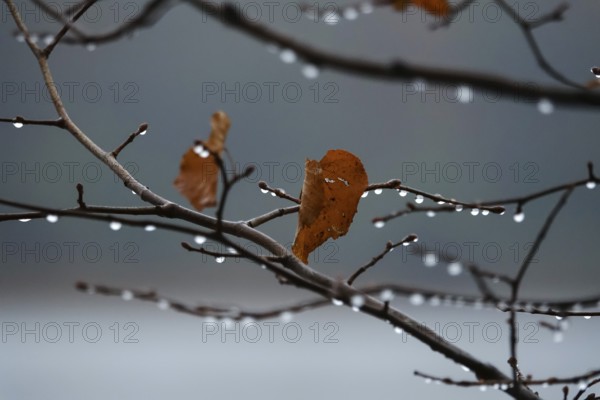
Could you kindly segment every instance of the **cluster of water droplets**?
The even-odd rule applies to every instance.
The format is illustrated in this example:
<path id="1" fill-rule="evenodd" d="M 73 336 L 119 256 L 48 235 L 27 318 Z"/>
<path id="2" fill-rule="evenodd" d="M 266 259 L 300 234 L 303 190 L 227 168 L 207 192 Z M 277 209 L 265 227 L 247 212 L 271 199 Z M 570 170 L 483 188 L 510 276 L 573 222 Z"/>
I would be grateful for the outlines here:
<path id="1" fill-rule="evenodd" d="M 340 8 L 336 7 L 333 10 L 328 7 L 323 11 L 318 10 L 318 8 L 314 7 L 308 8 L 305 12 L 306 17 L 312 21 L 317 22 L 321 21 L 327 25 L 333 26 L 339 24 L 341 20 L 352 21 L 356 20 L 361 14 L 366 15 L 371 14 L 374 10 L 373 4 L 369 2 L 364 2 L 356 6 L 353 5 Z"/>
<path id="2" fill-rule="evenodd" d="M 316 21 L 321 21 L 328 25 L 337 25 L 343 19 L 349 21 L 355 20 L 362 14 L 368 14 L 372 13 L 374 8 L 371 3 L 365 2 L 356 7 L 352 6 L 345 7 L 340 10 L 329 10 L 321 12 L 316 8 L 310 8 L 304 11 L 305 15 L 311 20 Z M 270 44 L 266 46 L 269 53 L 276 54 L 283 63 L 288 64 L 293 64 L 297 62 L 299 58 L 295 51 L 289 48 L 281 48 L 276 44 Z M 301 70 L 302 75 L 308 79 L 317 79 L 320 74 L 319 66 L 308 61 L 302 65 Z"/>
<path id="3" fill-rule="evenodd" d="M 41 41 L 42 45 L 48 46 L 52 45 L 55 41 L 55 35 L 51 34 L 46 34 L 42 37 L 36 33 L 30 33 L 29 36 L 30 41 L 35 44 L 39 43 Z M 91 52 L 97 49 L 97 44 L 93 42 L 87 42 L 85 45 L 86 50 Z M 21 33 L 17 33 L 14 37 L 17 42 L 21 43 L 25 43 L 25 36 Z"/>
<path id="4" fill-rule="evenodd" d="M 194 146 L 193 150 L 194 152 L 195 153 L 202 158 L 208 158 L 210 154 L 210 152 L 201 144 L 197 144 L 199 145 Z"/>
<path id="5" fill-rule="evenodd" d="M 289 48 L 281 48 L 273 44 L 267 45 L 267 50 L 269 53 L 276 54 L 283 63 L 288 64 L 293 64 L 297 62 L 299 58 L 294 50 Z M 320 74 L 320 70 L 318 66 L 309 62 L 305 62 L 301 67 L 301 72 L 303 76 L 307 79 L 313 80 L 318 78 Z"/>
<path id="6" fill-rule="evenodd" d="M 270 193 L 272 197 L 276 197 L 277 196 L 275 192 L 268 190 L 269 189 L 260 188 L 261 193 L 266 194 Z M 280 192 L 285 194 L 286 193 L 285 190 L 281 189 L 278 189 Z"/>
<path id="7" fill-rule="evenodd" d="M 341 306 L 345 303 L 342 300 L 338 299 L 334 299 L 336 298 L 332 299 L 332 304 L 335 306 Z"/>

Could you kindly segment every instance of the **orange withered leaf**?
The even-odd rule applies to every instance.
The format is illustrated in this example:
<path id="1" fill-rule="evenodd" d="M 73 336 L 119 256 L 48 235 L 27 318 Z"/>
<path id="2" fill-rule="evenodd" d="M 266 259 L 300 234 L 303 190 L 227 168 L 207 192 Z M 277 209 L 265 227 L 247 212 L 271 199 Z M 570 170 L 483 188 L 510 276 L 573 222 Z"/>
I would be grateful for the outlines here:
<path id="1" fill-rule="evenodd" d="M 360 159 L 354 155 L 344 150 L 329 150 L 325 156 L 319 161 L 313 160 L 307 160 L 305 166 L 305 176 L 302 191 L 297 230 L 292 248 L 293 253 L 305 263 L 307 263 L 309 254 L 329 238 L 337 239 L 347 233 L 357 210 L 358 203 L 368 184 L 368 178 Z"/>
<path id="2" fill-rule="evenodd" d="M 448 15 L 450 11 L 450 6 L 447 0 L 394 0 L 394 8 L 399 11 L 405 11 L 409 4 L 413 4 L 417 7 L 421 8 L 434 15 L 444 17 Z"/>
<path id="3" fill-rule="evenodd" d="M 224 148 L 224 144 L 230 124 L 230 121 L 226 113 L 220 111 L 213 114 L 211 120 L 211 130 L 209 138 L 204 142 L 195 145 L 188 149 L 181 159 L 179 175 L 175 179 L 174 184 L 181 194 L 188 199 L 195 209 L 200 211 L 206 207 L 211 207 L 216 205 L 217 184 L 219 177 L 219 167 L 213 154 L 221 154 Z"/>

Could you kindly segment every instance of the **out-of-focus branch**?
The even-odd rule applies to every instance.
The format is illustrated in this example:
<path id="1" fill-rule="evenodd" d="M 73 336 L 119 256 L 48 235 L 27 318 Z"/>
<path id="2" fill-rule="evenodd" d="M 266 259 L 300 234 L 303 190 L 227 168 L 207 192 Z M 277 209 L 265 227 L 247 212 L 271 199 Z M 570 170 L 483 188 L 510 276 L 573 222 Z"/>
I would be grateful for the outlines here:
<path id="1" fill-rule="evenodd" d="M 516 82 L 505 77 L 471 71 L 455 70 L 412 64 L 403 60 L 397 60 L 387 63 L 381 63 L 346 57 L 317 49 L 271 29 L 265 25 L 250 20 L 233 5 L 228 3 L 218 4 L 203 0 L 186 0 L 185 2 L 204 15 L 214 18 L 230 27 L 241 31 L 257 39 L 292 51 L 301 59 L 322 68 L 331 68 L 345 73 L 388 81 L 411 81 L 418 78 L 432 83 L 466 85 L 481 91 L 493 91 L 521 99 L 537 101 L 547 99 L 556 103 L 580 107 L 600 107 L 600 94 L 587 90 L 567 90 L 541 85 L 533 85 L 529 82 Z M 106 33 L 100 34 L 85 34 L 79 33 L 77 37 L 61 39 L 63 43 L 77 44 L 104 43 L 117 40 L 141 28 L 151 26 L 167 12 L 179 2 L 168 0 L 153 0 L 146 4 L 141 13 L 131 20 Z M 555 78 L 563 83 L 581 88 L 558 73 L 547 63 L 540 63 L 541 53 L 537 45 L 531 48 L 541 66 Z M 531 39 L 525 36 L 531 45 Z"/>

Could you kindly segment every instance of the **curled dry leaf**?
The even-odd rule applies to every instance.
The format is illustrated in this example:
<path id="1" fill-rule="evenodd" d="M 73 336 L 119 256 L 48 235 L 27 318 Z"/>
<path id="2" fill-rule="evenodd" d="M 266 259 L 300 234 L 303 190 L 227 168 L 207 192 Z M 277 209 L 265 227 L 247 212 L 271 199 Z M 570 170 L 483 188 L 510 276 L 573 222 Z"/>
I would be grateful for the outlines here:
<path id="1" fill-rule="evenodd" d="M 225 112 L 220 111 L 213 114 L 211 120 L 211 131 L 208 140 L 204 142 L 198 142 L 188 150 L 183 156 L 181 160 L 179 174 L 175 180 L 174 184 L 181 194 L 188 199 L 195 209 L 200 211 L 206 207 L 211 207 L 216 205 L 217 184 L 219 175 L 219 165 L 216 161 L 214 155 L 220 155 L 224 149 L 224 145 L 228 130 L 230 126 L 230 121 Z"/>
<path id="2" fill-rule="evenodd" d="M 360 159 L 354 155 L 344 150 L 329 150 L 325 156 L 319 161 L 313 160 L 307 160 L 305 166 L 305 176 L 302 191 L 297 230 L 292 248 L 293 253 L 305 263 L 308 263 L 308 255 L 329 238 L 337 239 L 347 233 L 357 210 L 358 203 L 368 184 L 368 178 Z"/>
<path id="3" fill-rule="evenodd" d="M 450 6 L 447 0 L 394 0 L 394 8 L 399 11 L 403 12 L 410 4 L 414 4 L 417 7 L 423 9 L 428 12 L 434 15 L 444 17 L 448 15 L 450 11 Z"/>

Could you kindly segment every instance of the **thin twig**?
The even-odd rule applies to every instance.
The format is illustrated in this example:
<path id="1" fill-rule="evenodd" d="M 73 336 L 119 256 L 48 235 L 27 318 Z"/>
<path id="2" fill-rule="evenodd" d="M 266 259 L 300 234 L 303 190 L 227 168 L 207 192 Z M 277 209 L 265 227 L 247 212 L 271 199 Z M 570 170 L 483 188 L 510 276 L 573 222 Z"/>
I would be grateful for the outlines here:
<path id="1" fill-rule="evenodd" d="M 379 261 L 384 258 L 384 256 L 393 250 L 393 249 L 406 243 L 413 243 L 417 239 L 417 235 L 411 234 L 395 244 L 390 241 L 386 243 L 385 249 L 381 253 L 374 257 L 366 264 L 357 269 L 347 280 L 347 284 L 351 286 L 356 279 L 362 274 L 372 267 Z"/>
<path id="2" fill-rule="evenodd" d="M 0 122 L 4 122 L 11 123 L 16 126 L 29 125 L 56 126 L 54 127 L 65 128 L 64 122 L 61 118 L 54 120 L 34 120 L 23 118 L 25 117 L 17 116 L 14 118 L 0 118 Z"/>
<path id="3" fill-rule="evenodd" d="M 255 228 L 259 226 L 276 218 L 286 215 L 295 213 L 299 211 L 299 206 L 293 206 L 285 208 L 280 208 L 269 212 L 263 215 L 259 216 L 245 222 L 250 228 Z"/>
<path id="4" fill-rule="evenodd" d="M 270 187 L 266 182 L 262 181 L 261 180 L 258 184 L 259 188 L 266 193 L 266 192 L 270 192 L 271 193 L 275 196 L 291 201 L 297 204 L 301 203 L 300 199 L 289 195 L 285 193 L 284 189 L 274 188 Z"/>
<path id="5" fill-rule="evenodd" d="M 547 217 L 545 222 L 538 234 L 533 244 L 522 263 L 511 285 L 511 297 L 510 304 L 513 305 L 517 300 L 521 283 L 533 259 L 545 238 L 556 217 L 563 207 L 574 190 L 574 186 L 570 186 L 565 191 L 555 206 Z M 516 311 L 511 309 L 509 318 L 510 338 L 510 350 L 511 358 L 517 362 L 517 345 L 518 339 L 516 315 Z M 518 378 L 518 370 L 513 367 L 513 379 L 515 383 Z"/>
<path id="6" fill-rule="evenodd" d="M 80 183 L 79 182 L 76 186 L 77 191 L 78 193 L 77 202 L 79 206 L 80 209 L 86 209 L 87 207 L 86 203 L 85 203 L 83 198 L 84 192 L 84 188 L 82 184 Z"/>
<path id="7" fill-rule="evenodd" d="M 128 145 L 133 142 L 135 138 L 139 135 L 144 135 L 147 131 L 148 127 L 148 123 L 144 123 L 139 126 L 137 130 L 130 134 L 127 139 L 114 150 L 111 152 L 112 156 L 116 159 L 117 157 L 124 148 Z"/>
<path id="8" fill-rule="evenodd" d="M 532 28 L 539 26 L 557 18 L 557 12 L 559 17 L 562 17 L 562 13 L 568 9 L 561 3 L 556 9 L 545 17 L 540 20 L 535 24 L 533 24 L 525 20 L 504 0 L 494 0 L 513 20 L 520 29 L 525 37 L 526 41 L 538 64 L 549 76 L 566 85 L 579 89 L 586 89 L 582 85 L 572 81 L 559 72 L 547 61 L 540 48 L 532 32 Z"/>

